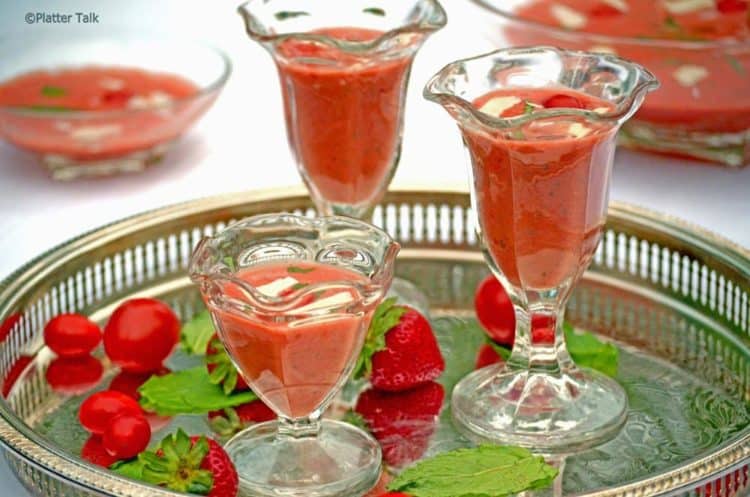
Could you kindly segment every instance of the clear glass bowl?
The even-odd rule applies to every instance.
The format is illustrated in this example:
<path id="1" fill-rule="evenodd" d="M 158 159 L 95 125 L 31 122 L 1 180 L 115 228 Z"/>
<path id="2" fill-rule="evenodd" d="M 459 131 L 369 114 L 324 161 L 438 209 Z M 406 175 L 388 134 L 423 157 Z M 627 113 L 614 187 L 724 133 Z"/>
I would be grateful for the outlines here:
<path id="1" fill-rule="evenodd" d="M 194 40 L 130 33 L 71 35 L 66 33 L 43 34 L 36 38 L 7 38 L 0 42 L 0 82 L 28 72 L 47 69 L 87 67 L 120 67 L 179 76 L 195 84 L 199 91 L 187 97 L 178 98 L 146 108 L 131 108 L 119 110 L 48 110 L 0 106 L 0 138 L 37 156 L 55 179 L 62 180 L 140 171 L 160 161 L 173 143 L 211 106 L 231 73 L 231 64 L 228 57 L 219 50 Z"/>
<path id="2" fill-rule="evenodd" d="M 508 46 L 551 45 L 569 49 L 611 52 L 644 65 L 658 78 L 662 86 L 648 98 L 637 114 L 621 129 L 620 140 L 623 145 L 633 148 L 668 155 L 715 162 L 733 167 L 741 167 L 750 164 L 750 59 L 750 41 L 682 41 L 610 36 L 560 28 L 520 17 L 517 12 L 537 0 L 472 0 L 486 11 L 487 15 L 477 16 L 487 38 L 498 47 Z M 693 74 L 707 68 L 705 78 L 698 82 L 691 81 Z"/>

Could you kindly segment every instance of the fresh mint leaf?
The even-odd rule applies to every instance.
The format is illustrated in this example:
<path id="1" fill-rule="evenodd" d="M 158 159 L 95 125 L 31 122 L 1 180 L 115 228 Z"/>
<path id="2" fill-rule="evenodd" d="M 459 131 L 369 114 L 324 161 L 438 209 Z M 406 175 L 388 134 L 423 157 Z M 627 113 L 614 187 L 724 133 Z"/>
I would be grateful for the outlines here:
<path id="1" fill-rule="evenodd" d="M 390 491 L 406 493 L 414 497 L 502 497 L 524 491 L 549 487 L 559 472 L 556 468 L 547 464 L 541 456 L 535 456 L 527 449 L 509 446 L 482 445 L 475 448 L 453 450 L 421 461 L 406 469 L 387 486 Z"/>
<path id="2" fill-rule="evenodd" d="M 465 375 L 474 370 L 476 354 L 480 346 L 486 342 L 486 334 L 475 319 L 464 319 L 453 317 L 441 317 L 432 320 L 432 326 L 443 356 L 445 360 L 445 369 L 438 380 L 443 386 L 446 392 L 451 392 L 457 382 L 461 380 Z"/>
<path id="3" fill-rule="evenodd" d="M 742 64 L 736 57 L 727 54 L 725 57 L 728 63 L 732 68 L 735 72 L 741 76 L 745 76 L 747 73 L 744 66 Z"/>
<path id="4" fill-rule="evenodd" d="M 227 394 L 220 385 L 212 384 L 205 366 L 198 367 L 172 373 L 162 376 L 153 376 L 142 385 L 139 389 L 141 396 L 140 402 L 145 410 L 155 412 L 160 415 L 195 414 L 202 414 L 212 411 L 235 406 L 256 400 L 257 396 L 250 391 Z"/>
<path id="5" fill-rule="evenodd" d="M 293 18 L 304 16 L 309 16 L 310 14 L 304 11 L 281 11 L 274 14 L 274 15 L 277 20 L 282 21 Z"/>
<path id="6" fill-rule="evenodd" d="M 397 298 L 393 297 L 385 300 L 376 308 L 371 321 L 365 343 L 355 366 L 353 378 L 357 379 L 368 376 L 371 372 L 372 368 L 372 356 L 376 353 L 386 348 L 386 341 L 385 336 L 389 330 L 398 324 L 403 314 L 407 312 L 406 307 L 396 305 Z"/>
<path id="7" fill-rule="evenodd" d="M 315 268 L 314 267 L 304 268 L 296 266 L 290 266 L 287 268 L 287 272 L 293 274 L 297 273 L 300 274 L 306 274 L 311 272 L 315 270 Z"/>
<path id="8" fill-rule="evenodd" d="M 205 355 L 209 343 L 215 331 L 210 314 L 206 309 L 196 315 L 189 321 L 183 325 L 181 332 L 181 344 L 186 353 L 196 355 Z"/>
<path id="9" fill-rule="evenodd" d="M 67 91 L 63 88 L 49 85 L 45 85 L 41 90 L 41 94 L 46 97 L 55 98 L 61 97 L 66 95 Z"/>
<path id="10" fill-rule="evenodd" d="M 664 27 L 669 30 L 676 31 L 680 31 L 683 29 L 682 28 L 678 22 L 672 17 L 671 16 L 667 16 L 664 21 Z"/>
<path id="11" fill-rule="evenodd" d="M 576 330 L 571 324 L 566 322 L 563 327 L 565 333 L 568 350 L 573 360 L 577 365 L 590 368 L 598 371 L 608 376 L 613 377 L 617 374 L 619 358 L 619 349 L 614 345 L 600 340 L 592 333 L 585 331 Z"/>
<path id="12" fill-rule="evenodd" d="M 363 9 L 363 12 L 366 13 L 383 17 L 384 16 L 386 15 L 386 11 L 381 8 L 373 7 L 369 7 L 371 8 L 367 8 Z"/>

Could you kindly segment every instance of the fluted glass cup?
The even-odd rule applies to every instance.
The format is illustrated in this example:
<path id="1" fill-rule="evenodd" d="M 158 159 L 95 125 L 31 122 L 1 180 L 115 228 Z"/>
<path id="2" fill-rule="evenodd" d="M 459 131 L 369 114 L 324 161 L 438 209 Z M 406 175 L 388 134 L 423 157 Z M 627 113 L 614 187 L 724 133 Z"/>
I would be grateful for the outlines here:
<path id="1" fill-rule="evenodd" d="M 203 239 L 193 254 L 189 268 L 191 279 L 198 285 L 220 337 L 235 365 L 254 392 L 278 415 L 278 421 L 257 424 L 235 436 L 225 447 L 238 470 L 243 491 L 255 496 L 359 496 L 375 484 L 381 473 L 381 450 L 373 437 L 348 423 L 320 419 L 330 402 L 350 375 L 361 350 L 373 312 L 389 288 L 399 246 L 386 233 L 362 221 L 343 217 L 308 218 L 282 214 L 251 217 L 232 225 L 213 237 Z"/>
<path id="2" fill-rule="evenodd" d="M 544 46 L 502 50 L 449 64 L 429 81 L 424 92 L 426 98 L 442 105 L 457 122 L 470 159 L 473 210 L 489 267 L 507 290 L 516 311 L 515 344 L 507 363 L 481 369 L 465 377 L 452 393 L 452 412 L 456 426 L 473 439 L 520 445 L 547 451 L 564 450 L 597 444 L 614 435 L 626 418 L 627 398 L 622 388 L 611 377 L 574 365 L 567 351 L 563 329 L 565 304 L 599 243 L 605 220 L 616 133 L 621 125 L 639 108 L 647 93 L 659 85 L 653 76 L 640 66 L 613 56 L 561 50 Z M 480 111 L 477 99 L 489 94 L 506 95 L 488 107 L 497 109 L 514 102 L 508 95 L 548 91 L 554 93 L 574 90 L 600 100 L 602 106 L 590 110 L 565 108 L 534 108 L 529 104 L 519 116 L 504 118 Z M 549 343 L 532 340 L 531 315 L 535 322 L 554 322 L 554 341 Z"/>
<path id="3" fill-rule="evenodd" d="M 395 172 L 400 157 L 406 90 L 413 58 L 428 36 L 445 25 L 447 15 L 436 0 L 355 0 L 344 2 L 297 0 L 252 0 L 239 7 L 249 36 L 268 50 L 276 63 L 283 93 L 288 140 L 301 175 L 321 215 L 345 215 L 362 219 L 383 196 Z"/>

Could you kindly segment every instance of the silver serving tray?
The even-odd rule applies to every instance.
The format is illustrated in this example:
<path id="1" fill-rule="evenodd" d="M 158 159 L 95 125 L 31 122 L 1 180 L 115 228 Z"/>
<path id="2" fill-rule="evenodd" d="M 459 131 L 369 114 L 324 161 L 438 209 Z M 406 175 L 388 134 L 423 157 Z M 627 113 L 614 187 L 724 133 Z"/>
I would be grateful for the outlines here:
<path id="1" fill-rule="evenodd" d="M 592 450 L 556 459 L 562 474 L 553 487 L 536 494 L 634 497 L 643 495 L 730 496 L 746 492 L 750 450 L 750 252 L 707 232 L 666 217 L 621 204 L 611 205 L 605 235 L 592 265 L 571 300 L 567 317 L 576 325 L 596 332 L 621 347 L 619 380 L 629 393 L 631 405 L 628 423 L 616 439 Z M 165 299 L 186 320 L 201 308 L 200 299 L 184 274 L 191 250 L 199 238 L 245 216 L 275 211 L 314 214 L 305 191 L 288 189 L 242 194 L 194 201 L 142 214 L 110 225 L 71 240 L 25 265 L 0 284 L 0 323 L 16 312 L 24 315 L 0 346 L 0 378 L 5 378 L 12 364 L 22 355 L 34 358 L 0 405 L 0 436 L 7 460 L 22 483 L 35 494 L 54 496 L 175 496 L 179 494 L 128 480 L 79 459 L 78 452 L 83 435 L 73 416 L 78 398 L 55 394 L 45 382 L 44 371 L 52 356 L 42 343 L 42 325 L 58 312 L 83 312 L 102 322 L 120 301 L 140 294 Z M 398 275 L 415 283 L 428 297 L 432 320 L 450 367 L 441 381 L 448 388 L 470 368 L 482 336 L 474 320 L 472 303 L 475 286 L 487 273 L 472 227 L 468 193 L 457 190 L 412 189 L 391 191 L 374 212 L 374 222 L 384 227 L 404 245 L 398 263 Z M 452 427 L 447 405 L 425 456 L 468 444 Z M 174 422 L 200 430 L 206 424 L 198 419 L 179 419 Z"/>

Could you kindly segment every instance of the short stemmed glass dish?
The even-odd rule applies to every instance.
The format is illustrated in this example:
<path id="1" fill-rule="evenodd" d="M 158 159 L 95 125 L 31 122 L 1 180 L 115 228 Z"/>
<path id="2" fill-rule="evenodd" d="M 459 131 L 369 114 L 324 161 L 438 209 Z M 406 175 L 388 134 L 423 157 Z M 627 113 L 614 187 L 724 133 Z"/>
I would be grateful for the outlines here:
<path id="1" fill-rule="evenodd" d="M 648 92 L 659 86 L 655 78 L 641 66 L 613 56 L 540 47 L 502 50 L 449 64 L 430 80 L 425 89 L 425 97 L 442 105 L 457 122 L 470 158 L 473 208 L 489 267 L 509 293 L 516 313 L 515 343 L 508 362 L 472 372 L 455 387 L 452 396 L 452 414 L 458 428 L 474 439 L 521 445 L 541 450 L 563 450 L 597 444 L 615 434 L 626 418 L 627 397 L 616 381 L 595 371 L 575 366 L 567 350 L 563 328 L 565 305 L 575 285 L 590 262 L 601 237 L 605 220 L 616 133 L 621 125 L 638 109 Z M 577 108 L 536 106 L 513 95 L 541 95 L 590 103 Z M 531 323 L 538 320 L 554 323 L 554 341 L 532 340 Z M 521 104 L 523 110 L 508 117 L 496 114 L 505 107 Z"/>
<path id="2" fill-rule="evenodd" d="M 283 214 L 255 216 L 234 224 L 198 245 L 191 260 L 190 277 L 198 284 L 224 346 L 250 387 L 278 416 L 278 421 L 257 424 L 234 437 L 224 446 L 238 469 L 242 488 L 254 495 L 279 496 L 358 496 L 372 487 L 380 476 L 381 456 L 380 446 L 370 435 L 350 424 L 321 418 L 331 400 L 349 377 L 363 345 L 374 310 L 388 290 L 399 246 L 386 233 L 364 222 L 344 217 L 309 218 Z"/>
<path id="3" fill-rule="evenodd" d="M 283 96 L 288 138 L 300 173 L 320 214 L 333 214 L 364 218 L 372 206 L 382 198 L 395 172 L 400 155 L 406 91 L 413 58 L 428 36 L 445 25 L 447 15 L 436 0 L 358 0 L 343 2 L 312 2 L 301 0 L 251 0 L 240 7 L 248 35 L 269 51 L 277 65 Z"/>

